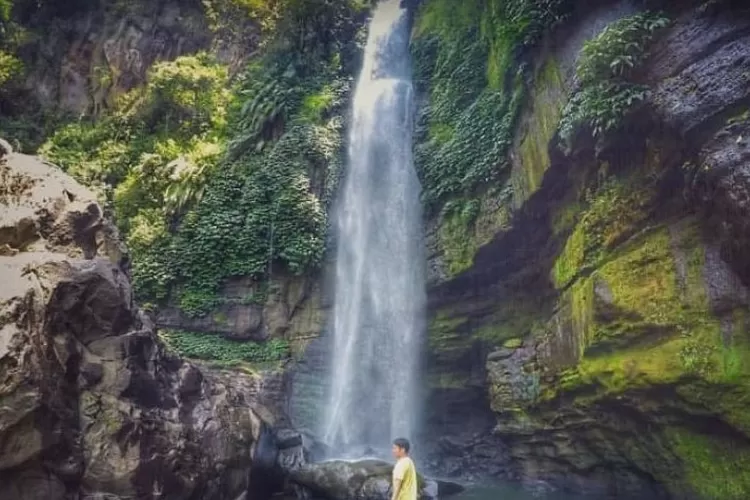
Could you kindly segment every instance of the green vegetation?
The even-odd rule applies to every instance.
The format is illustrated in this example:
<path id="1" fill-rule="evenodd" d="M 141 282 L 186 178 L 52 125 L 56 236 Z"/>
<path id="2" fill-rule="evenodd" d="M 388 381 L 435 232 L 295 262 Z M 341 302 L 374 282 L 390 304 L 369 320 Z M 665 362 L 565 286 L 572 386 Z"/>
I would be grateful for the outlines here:
<path id="1" fill-rule="evenodd" d="M 750 497 L 750 448 L 745 444 L 734 439 L 721 439 L 714 435 L 710 436 L 679 428 L 668 428 L 665 434 L 681 462 L 686 484 L 680 486 L 698 494 L 701 498 L 714 499 L 739 500 Z"/>
<path id="2" fill-rule="evenodd" d="M 430 349 L 434 352 L 449 352 L 455 350 L 464 350 L 470 347 L 471 341 L 470 336 L 466 334 L 468 320 L 465 316 L 453 315 L 448 311 L 442 311 L 437 313 L 430 323 L 428 330 L 428 341 Z"/>
<path id="3" fill-rule="evenodd" d="M 623 120 L 634 107 L 646 98 L 647 88 L 632 81 L 639 67 L 646 57 L 648 47 L 658 32 L 669 24 L 669 19 L 659 14 L 644 12 L 622 19 L 611 24 L 598 36 L 585 44 L 577 68 L 577 75 L 582 88 L 573 96 L 565 107 L 560 125 L 560 137 L 570 145 L 576 132 L 582 127 L 590 131 L 593 136 L 597 137 L 620 126 Z"/>
<path id="4" fill-rule="evenodd" d="M 517 349 L 523 346 L 523 339 L 515 337 L 505 341 L 502 346 L 507 349 Z"/>
<path id="5" fill-rule="evenodd" d="M 694 226 L 688 226 L 678 234 L 672 234 L 665 228 L 654 228 L 608 254 L 592 276 L 579 278 L 566 293 L 571 307 L 572 324 L 580 354 L 579 364 L 565 375 L 566 384 L 552 387 L 548 397 L 560 390 L 570 391 L 576 388 L 587 387 L 610 393 L 657 385 L 678 383 L 686 374 L 693 374 L 704 380 L 729 381 L 725 373 L 739 373 L 737 367 L 744 364 L 733 354 L 723 354 L 720 323 L 710 312 L 702 281 L 689 284 L 690 294 L 682 292 L 683 284 L 677 269 L 677 258 L 686 263 L 685 278 L 688 282 L 701 275 L 703 250 Z"/>
<path id="6" fill-rule="evenodd" d="M 514 168 L 512 181 L 514 193 L 514 205 L 517 209 L 541 186 L 544 174 L 550 166 L 549 146 L 557 130 L 563 108 L 568 96 L 567 88 L 557 63 L 551 56 L 542 65 L 536 76 L 530 102 L 533 107 L 531 114 L 525 128 L 518 151 L 520 165 Z"/>
<path id="7" fill-rule="evenodd" d="M 2 92 L 2 87 L 20 75 L 23 69 L 23 65 L 19 59 L 12 54 L 16 44 L 14 39 L 17 28 L 11 21 L 11 14 L 13 6 L 12 0 L 0 0 L 0 92 Z"/>
<path id="8" fill-rule="evenodd" d="M 591 268 L 598 264 L 608 252 L 634 234 L 649 215 L 655 194 L 654 178 L 638 174 L 626 179 L 614 178 L 606 179 L 598 189 L 594 188 L 588 190 L 585 196 L 585 209 L 578 216 L 578 221 L 554 265 L 552 276 L 553 281 L 558 288 L 565 288 L 576 275 L 587 268 Z"/>
<path id="9" fill-rule="evenodd" d="M 509 196 L 507 191 L 499 193 L 495 190 L 489 190 L 479 198 L 465 200 L 461 199 L 448 200 L 443 208 L 441 216 L 438 237 L 444 253 L 443 256 L 449 276 L 455 276 L 468 269 L 472 266 L 475 254 L 481 246 L 489 242 L 498 232 L 510 228 Z"/>
<path id="10" fill-rule="evenodd" d="M 323 258 L 327 206 L 337 182 L 342 161 L 341 133 L 350 77 L 344 63 L 356 44 L 357 18 L 363 7 L 358 1 L 329 3 L 317 0 L 290 0 L 273 4 L 239 0 L 226 9 L 246 8 L 251 19 L 261 16 L 267 29 L 275 28 L 262 54 L 231 82 L 226 67 L 204 53 L 154 65 L 149 73 L 147 86 L 122 96 L 108 112 L 94 120 L 79 120 L 59 129 L 41 149 L 45 156 L 88 185 L 97 186 L 110 206 L 133 254 L 133 281 L 139 300 L 155 304 L 170 299 L 191 316 L 207 315 L 218 303 L 217 292 L 226 277 L 251 276 L 264 281 L 275 269 L 301 273 L 316 268 Z M 211 2 L 205 3 L 208 10 L 218 8 Z M 319 178 L 313 185 L 311 172 Z"/>
<path id="11" fill-rule="evenodd" d="M 242 342 L 227 340 L 216 334 L 209 334 L 181 331 L 167 330 L 160 333 L 161 338 L 180 355 L 189 358 L 207 361 L 215 361 L 224 364 L 232 364 L 244 362 L 254 363 L 280 361 L 290 356 L 290 348 L 288 342 L 274 338 L 265 342 Z"/>
<path id="12" fill-rule="evenodd" d="M 450 0 L 434 0 L 423 5 L 418 13 L 412 49 L 415 66 L 415 81 L 419 91 L 429 94 L 429 104 L 419 116 L 416 140 L 415 162 L 423 182 L 425 204 L 431 209 L 437 209 L 447 200 L 462 197 L 473 198 L 483 185 L 506 178 L 506 155 L 511 143 L 513 129 L 525 92 L 523 54 L 538 41 L 544 31 L 563 18 L 566 12 L 565 2 L 555 1 L 540 3 L 526 0 L 500 1 L 469 0 L 458 4 Z"/>
<path id="13" fill-rule="evenodd" d="M 447 203 L 443 211 L 444 220 L 440 227 L 440 237 L 448 270 L 451 275 L 456 275 L 470 268 L 473 262 L 473 257 L 476 250 L 469 233 L 479 213 L 479 200 L 470 200 L 466 202 L 451 201 Z"/>

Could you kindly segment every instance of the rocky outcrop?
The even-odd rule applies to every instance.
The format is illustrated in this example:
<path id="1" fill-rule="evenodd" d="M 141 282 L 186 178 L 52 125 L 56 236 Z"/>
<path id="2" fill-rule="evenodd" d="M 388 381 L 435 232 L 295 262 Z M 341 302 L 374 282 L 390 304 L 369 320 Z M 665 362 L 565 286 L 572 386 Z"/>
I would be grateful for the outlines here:
<path id="1" fill-rule="evenodd" d="M 21 47 L 20 54 L 29 69 L 26 86 L 44 107 L 61 109 L 76 114 L 97 114 L 112 103 L 117 96 L 144 83 L 147 72 L 155 62 L 174 59 L 182 55 L 208 50 L 236 70 L 259 45 L 260 28 L 247 19 L 243 21 L 241 15 L 228 20 L 221 12 L 216 13 L 215 26 L 211 26 L 205 10 L 210 3 L 163 0 L 149 2 L 139 1 L 123 4 L 104 2 L 97 6 L 56 8 L 45 6 L 22 21 L 29 31 L 44 31 L 44 36 L 30 38 L 29 43 Z"/>
<path id="2" fill-rule="evenodd" d="M 391 498 L 391 481 L 393 465 L 377 459 L 364 459 L 357 461 L 347 461 L 335 460 L 304 466 L 297 469 L 290 474 L 291 481 L 304 487 L 317 497 L 321 497 L 327 500 L 349 500 L 353 499 L 368 500 L 387 500 Z M 460 485 L 445 481 L 433 481 L 419 476 L 420 499 L 427 500 L 442 498 L 448 498 L 464 490 Z"/>
<path id="3" fill-rule="evenodd" d="M 264 383 L 257 375 L 212 373 L 170 355 L 156 337 L 153 325 L 134 303 L 125 267 L 128 258 L 113 226 L 107 221 L 92 194 L 54 167 L 35 158 L 10 153 L 5 145 L 0 163 L 0 266 L 3 284 L 0 297 L 0 497 L 15 500 L 85 498 L 172 498 L 235 499 L 250 489 L 261 499 L 263 491 L 272 489 L 281 440 L 272 431 L 271 422 L 282 424 L 284 419 L 262 404 Z"/>
<path id="4" fill-rule="evenodd" d="M 228 339 L 264 341 L 270 338 L 285 339 L 293 343 L 293 347 L 303 348 L 309 340 L 316 338 L 322 330 L 325 310 L 319 284 L 315 276 L 278 275 L 267 283 L 260 283 L 248 277 L 230 279 L 222 287 L 219 293 L 221 302 L 210 315 L 199 317 L 191 317 L 177 307 L 171 306 L 160 308 L 156 318 L 157 325 L 161 327 L 218 334 Z"/>

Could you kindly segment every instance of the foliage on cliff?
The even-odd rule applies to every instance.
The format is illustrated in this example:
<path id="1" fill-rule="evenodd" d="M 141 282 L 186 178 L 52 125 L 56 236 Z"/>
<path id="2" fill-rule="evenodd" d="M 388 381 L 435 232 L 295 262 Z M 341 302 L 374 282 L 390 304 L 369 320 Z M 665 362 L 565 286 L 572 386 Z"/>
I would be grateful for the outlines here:
<path id="1" fill-rule="evenodd" d="M 290 349 L 288 343 L 282 340 L 276 339 L 261 343 L 255 342 L 242 342 L 227 340 L 218 335 L 184 331 L 167 330 L 160 333 L 160 337 L 173 349 L 182 356 L 189 358 L 217 362 L 223 365 L 233 365 L 241 363 L 255 363 L 276 362 L 288 358 L 290 354 Z"/>
<path id="2" fill-rule="evenodd" d="M 537 43 L 544 32 L 563 19 L 567 13 L 567 2 L 556 0 L 533 2 L 525 0 L 504 1 L 496 0 L 487 1 L 471 0 L 457 4 L 448 0 L 434 0 L 424 4 L 417 16 L 412 52 L 415 63 L 415 80 L 419 91 L 427 95 L 428 103 L 423 107 L 418 118 L 416 162 L 423 183 L 425 203 L 432 209 L 439 208 L 446 200 L 464 195 L 473 195 L 489 183 L 503 182 L 507 177 L 506 156 L 511 143 L 515 121 L 524 97 L 528 68 L 526 57 L 529 49 Z"/>
<path id="3" fill-rule="evenodd" d="M 11 0 L 0 0 L 0 92 L 2 91 L 2 87 L 20 73 L 22 69 L 22 65 L 19 59 L 12 54 L 14 47 L 13 33 L 14 27 L 10 20 L 12 5 Z"/>
<path id="4" fill-rule="evenodd" d="M 357 1 L 332 3 L 312 0 L 273 3 L 274 11 L 254 11 L 255 2 L 239 3 L 251 9 L 249 15 L 265 15 L 266 28 L 275 27 L 261 52 L 238 77 L 231 80 L 226 67 L 205 53 L 156 64 L 150 71 L 147 86 L 124 95 L 110 112 L 95 120 L 79 120 L 59 129 L 41 150 L 45 155 L 84 182 L 100 187 L 126 237 L 133 254 L 133 280 L 141 301 L 158 302 L 173 298 L 188 315 L 203 315 L 218 303 L 217 289 L 226 277 L 250 275 L 262 279 L 273 272 L 273 266 L 300 273 L 316 268 L 323 256 L 326 224 L 326 206 L 340 167 L 342 117 L 351 75 L 351 54 L 355 53 L 362 5 Z"/>
<path id="5" fill-rule="evenodd" d="M 646 57 L 649 45 L 659 30 L 669 25 L 669 19 L 662 15 L 650 12 L 642 12 L 615 22 L 605 28 L 603 32 L 585 44 L 577 66 L 577 75 L 581 88 L 570 100 L 564 110 L 560 126 L 560 134 L 562 139 L 570 143 L 575 133 L 584 129 L 589 130 L 594 137 L 598 137 L 617 128 L 635 105 L 645 100 L 648 88 L 634 82 L 634 76 Z"/>

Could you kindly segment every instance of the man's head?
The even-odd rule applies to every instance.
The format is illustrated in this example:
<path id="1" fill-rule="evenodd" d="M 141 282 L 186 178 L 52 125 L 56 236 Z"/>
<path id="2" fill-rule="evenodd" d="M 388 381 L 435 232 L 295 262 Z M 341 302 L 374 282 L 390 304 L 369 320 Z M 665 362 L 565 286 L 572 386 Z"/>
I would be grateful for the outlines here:
<path id="1" fill-rule="evenodd" d="M 399 438 L 394 440 L 392 450 L 393 456 L 398 459 L 408 456 L 410 449 L 410 443 L 407 439 L 403 438 Z"/>

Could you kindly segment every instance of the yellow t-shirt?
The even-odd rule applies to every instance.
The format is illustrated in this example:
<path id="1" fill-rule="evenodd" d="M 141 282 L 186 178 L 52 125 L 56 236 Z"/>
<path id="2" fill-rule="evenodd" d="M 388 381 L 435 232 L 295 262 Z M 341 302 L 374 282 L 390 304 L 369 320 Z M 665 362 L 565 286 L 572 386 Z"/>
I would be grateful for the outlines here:
<path id="1" fill-rule="evenodd" d="M 397 500 L 418 500 L 417 489 L 417 476 L 415 466 L 412 460 L 408 457 L 405 457 L 398 460 L 393 471 L 393 476 L 394 482 L 399 479 L 401 482 L 401 488 Z"/>

